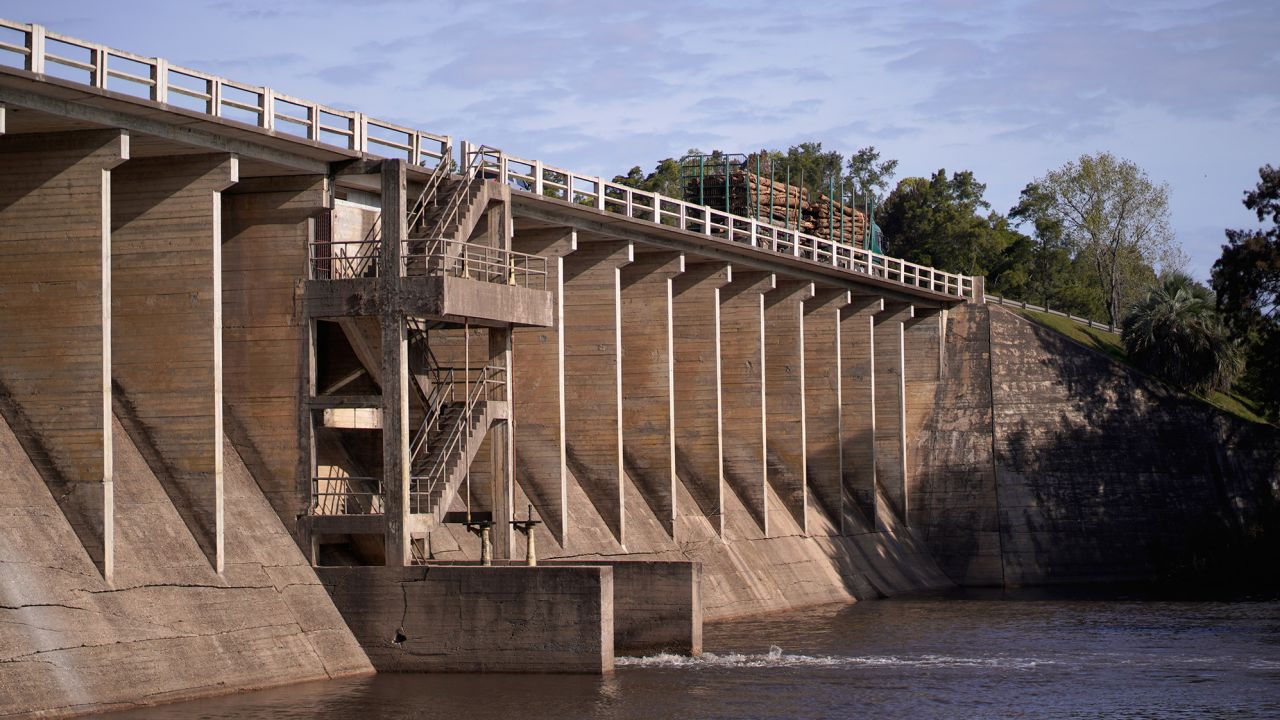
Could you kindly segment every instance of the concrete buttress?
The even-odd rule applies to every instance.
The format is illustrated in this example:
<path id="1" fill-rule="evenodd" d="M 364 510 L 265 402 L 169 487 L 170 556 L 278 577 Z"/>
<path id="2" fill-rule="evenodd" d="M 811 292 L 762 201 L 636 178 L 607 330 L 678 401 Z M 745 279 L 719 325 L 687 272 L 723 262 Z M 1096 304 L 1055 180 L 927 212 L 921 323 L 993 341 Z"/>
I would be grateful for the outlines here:
<path id="1" fill-rule="evenodd" d="M 220 573 L 224 567 L 223 419 L 221 250 L 222 230 L 221 192 L 238 180 L 238 160 L 232 155 L 218 154 L 130 160 L 114 171 L 112 186 L 111 292 L 112 304 L 112 373 L 122 422 L 141 450 L 215 570 Z"/>
<path id="2" fill-rule="evenodd" d="M 884 308 L 883 299 L 856 295 L 852 302 L 841 310 L 840 328 L 841 358 L 841 477 L 846 500 L 842 525 L 846 533 L 862 533 L 875 531 L 876 446 L 875 442 L 876 418 L 875 335 L 873 331 L 874 316 Z"/>
<path id="3" fill-rule="evenodd" d="M 775 276 L 771 273 L 739 271 L 735 269 L 732 282 L 720 292 L 720 335 L 722 398 L 724 475 L 728 487 L 737 493 L 751 518 L 767 537 L 769 533 L 768 515 L 765 352 L 764 343 L 764 294 L 775 288 Z"/>
<path id="4" fill-rule="evenodd" d="M 227 434 L 286 526 L 292 528 L 296 517 L 305 512 L 310 491 L 309 426 L 299 402 L 312 395 L 309 367 L 310 327 L 296 300 L 307 274 L 307 249 L 316 232 L 317 219 L 326 211 L 328 182 L 324 176 L 288 176 L 244 179 L 223 193 L 223 368 Z"/>
<path id="5" fill-rule="evenodd" d="M 618 543 L 626 546 L 622 438 L 621 335 L 621 292 L 620 269 L 633 260 L 633 245 L 627 242 L 596 241 L 581 244 L 576 252 L 565 257 L 564 284 L 565 381 L 574 390 L 566 393 L 565 432 L 566 462 L 585 494 Z"/>
<path id="6" fill-rule="evenodd" d="M 835 534 L 845 533 L 845 515 L 846 495 L 842 488 L 841 417 L 842 381 L 841 311 L 852 300 L 848 290 L 822 289 L 804 302 L 804 362 L 806 484 L 810 499 L 807 507 L 825 514 Z"/>
<path id="7" fill-rule="evenodd" d="M 577 248 L 576 232 L 570 229 L 553 229 L 532 233 L 517 233 L 513 239 L 514 250 L 547 257 L 547 288 L 553 296 L 555 324 L 551 327 L 515 328 L 512 333 L 514 362 L 512 391 L 515 413 L 519 418 L 519 427 L 514 438 L 516 480 L 557 542 L 564 546 L 568 526 L 566 465 L 565 461 L 564 322 L 564 258 Z"/>
<path id="8" fill-rule="evenodd" d="M 763 339 L 765 350 L 766 395 L 767 477 L 769 484 L 805 535 L 809 533 L 807 508 L 808 504 L 806 423 L 804 302 L 814 295 L 814 283 L 797 280 L 782 279 L 778 281 L 776 289 L 765 294 Z"/>
<path id="9" fill-rule="evenodd" d="M 111 170 L 129 158 L 129 137 L 118 130 L 0 136 L 0 293 L 4 296 L 6 312 L 0 314 L 0 407 L 90 557 L 108 582 L 113 574 L 113 487 L 110 296 Z"/>
<path id="10" fill-rule="evenodd" d="M 672 539 L 676 538 L 677 497 L 675 452 L 672 347 L 672 282 L 684 270 L 684 257 L 678 253 L 657 252 L 638 256 L 635 261 L 622 269 L 622 306 L 623 454 L 625 472 Z"/>
<path id="11" fill-rule="evenodd" d="M 692 507 L 677 509 L 680 517 L 699 515 L 711 523 L 717 536 L 723 538 L 725 529 L 720 339 L 720 291 L 732 278 L 732 267 L 726 263 L 711 262 L 686 265 L 686 272 L 674 279 L 672 290 L 672 351 L 676 468 L 677 476 L 693 499 Z"/>
<path id="12" fill-rule="evenodd" d="M 885 311 L 875 317 L 875 414 L 876 528 L 891 529 L 907 522 L 909 499 L 907 493 L 905 391 L 905 326 L 913 318 L 914 306 L 905 303 L 885 302 Z"/>

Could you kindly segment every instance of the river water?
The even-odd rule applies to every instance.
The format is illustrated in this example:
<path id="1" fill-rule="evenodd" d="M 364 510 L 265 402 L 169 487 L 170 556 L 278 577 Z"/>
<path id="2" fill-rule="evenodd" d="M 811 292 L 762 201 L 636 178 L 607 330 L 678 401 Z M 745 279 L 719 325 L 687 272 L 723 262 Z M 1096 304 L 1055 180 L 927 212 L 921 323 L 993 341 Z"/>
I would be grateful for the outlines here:
<path id="1" fill-rule="evenodd" d="M 310 684 L 104 716 L 110 718 L 328 718 L 362 720 L 377 718 L 502 718 L 510 720 L 709 718 L 865 718 L 877 720 L 941 718 L 1280 718 L 1280 601 L 1184 602 L 1142 600 L 983 596 L 968 595 L 875 601 L 706 626 L 702 658 L 661 657 L 621 658 L 612 677 L 481 675 L 383 675 L 363 679 Z"/>

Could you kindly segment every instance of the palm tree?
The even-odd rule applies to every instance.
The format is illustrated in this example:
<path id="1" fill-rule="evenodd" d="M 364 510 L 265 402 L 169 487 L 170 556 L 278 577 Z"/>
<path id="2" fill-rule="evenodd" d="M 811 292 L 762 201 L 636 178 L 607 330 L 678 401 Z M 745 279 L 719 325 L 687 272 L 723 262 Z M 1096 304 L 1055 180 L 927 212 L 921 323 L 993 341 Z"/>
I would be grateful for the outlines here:
<path id="1" fill-rule="evenodd" d="M 1183 273 L 1166 273 L 1148 292 L 1145 298 L 1134 305 L 1124 320 L 1122 337 L 1130 358 L 1137 366 L 1181 389 L 1199 393 L 1228 389 L 1242 370 L 1242 355 L 1217 312 L 1212 292 Z"/>

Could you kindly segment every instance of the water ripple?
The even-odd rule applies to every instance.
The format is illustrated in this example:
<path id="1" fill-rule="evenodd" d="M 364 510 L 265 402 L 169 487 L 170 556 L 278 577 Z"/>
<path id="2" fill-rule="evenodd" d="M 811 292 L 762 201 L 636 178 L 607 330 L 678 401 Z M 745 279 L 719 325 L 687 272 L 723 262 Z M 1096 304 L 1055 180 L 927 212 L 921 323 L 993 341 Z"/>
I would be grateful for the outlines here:
<path id="1" fill-rule="evenodd" d="M 682 656 L 664 653 L 641 657 L 617 657 L 614 664 L 620 667 L 709 669 L 722 668 L 855 668 L 878 667 L 966 668 L 984 667 L 1006 669 L 1031 669 L 1041 665 L 1056 664 L 1052 660 L 1016 657 L 959 657 L 929 654 L 914 656 L 886 655 L 862 656 L 816 656 L 785 653 L 779 646 L 771 646 L 769 652 L 762 654 L 726 653 L 722 654 L 707 652 L 697 657 Z"/>

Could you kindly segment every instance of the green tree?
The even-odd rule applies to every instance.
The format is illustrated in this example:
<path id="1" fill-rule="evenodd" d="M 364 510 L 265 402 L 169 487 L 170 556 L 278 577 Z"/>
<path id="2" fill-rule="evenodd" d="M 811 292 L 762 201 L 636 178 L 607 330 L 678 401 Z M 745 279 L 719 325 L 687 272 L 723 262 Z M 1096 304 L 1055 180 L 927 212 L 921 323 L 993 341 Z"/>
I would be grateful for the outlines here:
<path id="1" fill-rule="evenodd" d="M 1025 289 L 1018 297 L 1041 305 L 1081 313 L 1087 309 L 1068 301 L 1074 276 L 1071 250 L 1064 236 L 1062 224 L 1052 211 L 1054 198 L 1042 185 L 1033 182 L 1027 184 L 1021 192 L 1019 202 L 1009 211 L 1009 218 L 1019 226 L 1031 225 L 1033 232 L 1021 257 L 1027 277 Z"/>
<path id="2" fill-rule="evenodd" d="M 667 158 L 658 162 L 653 171 L 646 176 L 639 166 L 635 166 L 625 175 L 618 175 L 613 178 L 612 182 L 648 192 L 657 192 L 672 197 L 678 198 L 683 196 L 683 190 L 680 186 L 680 165 L 678 160 L 671 158 Z M 697 153 L 697 149 L 690 149 L 690 154 Z"/>
<path id="3" fill-rule="evenodd" d="M 1125 308 L 1136 299 L 1145 278 L 1151 276 L 1153 266 L 1168 269 L 1177 264 L 1179 253 L 1168 223 L 1168 187 L 1154 184 L 1142 169 L 1130 161 L 1117 158 L 1108 152 L 1095 155 L 1084 155 L 1037 180 L 1036 185 L 1051 198 L 1046 217 L 1060 223 L 1063 236 L 1076 256 L 1087 259 L 1094 278 L 1103 293 L 1107 318 L 1113 325 L 1117 324 Z"/>
<path id="4" fill-rule="evenodd" d="M 1217 294 L 1218 305 L 1235 332 L 1246 344 L 1246 372 L 1242 383 L 1249 395 L 1263 404 L 1264 409 L 1271 418 L 1280 417 L 1280 367 L 1280 169 L 1267 165 L 1259 170 L 1260 179 L 1254 190 L 1246 192 L 1243 203 L 1247 209 L 1254 211 L 1260 223 L 1270 222 L 1270 227 L 1226 230 L 1228 241 L 1213 268 L 1211 283 Z"/>
<path id="5" fill-rule="evenodd" d="M 917 263 L 953 272 L 968 274 L 985 274 L 995 266 L 1017 234 L 998 213 L 979 214 L 991 207 L 983 198 L 985 185 L 977 181 L 970 171 L 954 172 L 949 177 L 945 169 L 940 169 L 929 178 L 916 177 L 904 178 L 887 198 L 878 221 L 884 232 L 886 253 Z"/>
<path id="6" fill-rule="evenodd" d="M 881 160 L 881 153 L 873 146 L 867 146 L 858 150 L 848 158 L 846 179 L 848 188 L 847 200 L 861 208 L 870 198 L 878 205 L 882 203 L 890 181 L 894 176 L 899 161 L 895 159 Z"/>
<path id="7" fill-rule="evenodd" d="M 1241 353 L 1216 309 L 1213 293 L 1183 273 L 1173 272 L 1165 275 L 1158 284 L 1148 290 L 1146 297 L 1134 305 L 1124 320 L 1122 336 L 1129 358 L 1141 368 L 1179 388 L 1195 392 L 1228 389 L 1238 376 L 1242 366 Z"/>

